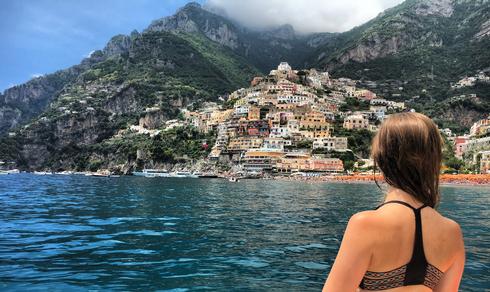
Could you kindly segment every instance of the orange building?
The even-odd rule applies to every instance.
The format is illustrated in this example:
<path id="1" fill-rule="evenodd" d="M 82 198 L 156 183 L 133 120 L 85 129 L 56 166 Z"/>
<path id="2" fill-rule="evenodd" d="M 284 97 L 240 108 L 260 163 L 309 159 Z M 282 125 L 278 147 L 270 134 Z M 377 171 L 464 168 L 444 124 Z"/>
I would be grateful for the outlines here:
<path id="1" fill-rule="evenodd" d="M 251 106 L 249 107 L 248 116 L 248 120 L 259 120 L 260 118 L 260 108 L 255 106 Z"/>

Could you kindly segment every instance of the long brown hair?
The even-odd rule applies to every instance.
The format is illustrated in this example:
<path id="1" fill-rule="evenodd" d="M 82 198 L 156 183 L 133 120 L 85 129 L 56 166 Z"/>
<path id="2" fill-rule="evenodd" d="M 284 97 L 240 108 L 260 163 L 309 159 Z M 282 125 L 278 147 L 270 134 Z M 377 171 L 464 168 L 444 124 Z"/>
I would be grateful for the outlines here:
<path id="1" fill-rule="evenodd" d="M 382 124 L 372 143 L 372 150 L 371 154 L 374 161 L 374 172 L 378 165 L 383 174 L 385 181 L 390 185 L 406 192 L 421 202 L 429 206 L 434 207 L 438 204 L 440 198 L 439 187 L 439 179 L 442 155 L 442 139 L 438 129 L 434 122 L 429 118 L 423 114 L 410 112 L 390 115 Z"/>

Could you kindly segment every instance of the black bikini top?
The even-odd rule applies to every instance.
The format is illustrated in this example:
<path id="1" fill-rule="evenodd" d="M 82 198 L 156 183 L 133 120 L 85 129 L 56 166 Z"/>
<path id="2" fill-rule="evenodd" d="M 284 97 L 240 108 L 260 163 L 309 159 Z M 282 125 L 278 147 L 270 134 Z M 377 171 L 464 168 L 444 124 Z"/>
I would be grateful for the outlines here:
<path id="1" fill-rule="evenodd" d="M 393 203 L 401 204 L 408 207 L 414 211 L 416 224 L 415 227 L 415 235 L 412 259 L 406 264 L 393 270 L 385 272 L 375 272 L 367 271 L 364 276 L 360 284 L 360 288 L 366 290 L 383 290 L 412 285 L 423 285 L 433 289 L 437 286 L 444 273 L 434 266 L 427 262 L 424 251 L 423 242 L 421 216 L 421 209 L 427 206 L 424 205 L 419 208 L 415 208 L 403 201 L 394 201 L 396 200 L 386 202 L 377 207 L 376 210 L 386 204 Z"/>

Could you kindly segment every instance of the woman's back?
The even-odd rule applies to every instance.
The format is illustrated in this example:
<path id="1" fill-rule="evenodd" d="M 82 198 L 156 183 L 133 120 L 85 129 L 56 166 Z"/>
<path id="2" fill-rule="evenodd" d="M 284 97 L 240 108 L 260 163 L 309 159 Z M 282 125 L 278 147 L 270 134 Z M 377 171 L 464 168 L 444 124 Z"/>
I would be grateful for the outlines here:
<path id="1" fill-rule="evenodd" d="M 416 223 L 414 211 L 408 207 L 401 204 L 386 204 L 377 210 L 364 212 L 358 215 L 363 216 L 371 217 L 373 226 L 367 230 L 366 240 L 372 240 L 372 252 L 370 261 L 367 270 L 374 273 L 379 272 L 383 273 L 397 269 L 406 265 L 410 262 L 414 254 L 414 250 Z M 442 216 L 436 211 L 429 207 L 420 208 L 422 239 L 424 254 L 428 264 L 434 266 L 439 271 L 444 272 L 448 270 L 457 254 L 460 247 L 454 238 L 459 236 L 460 232 L 459 227 L 455 222 Z M 430 291 L 429 287 L 422 285 L 416 285 L 419 286 L 401 287 L 385 291 Z M 417 208 L 421 206 L 412 206 Z M 434 272 L 438 275 L 438 271 Z"/>
<path id="2" fill-rule="evenodd" d="M 436 124 L 426 116 L 418 113 L 407 112 L 391 115 L 382 124 L 373 140 L 371 153 L 374 163 L 374 171 L 379 167 L 389 188 L 384 204 L 375 211 L 365 211 L 352 216 L 347 227 L 336 259 L 324 287 L 324 291 L 356 291 L 358 287 L 368 291 L 382 290 L 387 291 L 436 291 L 453 292 L 458 290 L 463 271 L 465 258 L 463 238 L 458 224 L 442 216 L 433 209 L 440 202 L 439 179 L 442 157 L 442 139 Z"/>

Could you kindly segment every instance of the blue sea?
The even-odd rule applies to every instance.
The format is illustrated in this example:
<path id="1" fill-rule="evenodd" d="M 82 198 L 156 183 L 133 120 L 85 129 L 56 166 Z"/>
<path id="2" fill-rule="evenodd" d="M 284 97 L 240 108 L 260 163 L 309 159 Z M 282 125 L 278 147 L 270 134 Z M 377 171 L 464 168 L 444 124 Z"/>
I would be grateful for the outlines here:
<path id="1" fill-rule="evenodd" d="M 381 200 L 381 193 L 374 184 L 313 183 L 260 180 L 243 180 L 237 183 L 216 179 L 143 178 L 133 177 L 107 178 L 98 177 L 19 174 L 0 176 L 0 291 L 223 291 L 320 291 L 334 260 L 348 219 L 354 212 L 374 208 Z M 460 223 L 464 232 L 467 251 L 467 261 L 461 291 L 489 291 L 490 285 L 490 187 L 447 186 L 442 188 L 443 197 L 440 212 Z"/>

